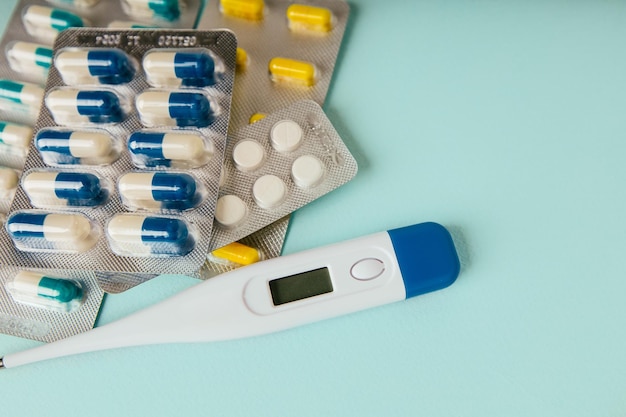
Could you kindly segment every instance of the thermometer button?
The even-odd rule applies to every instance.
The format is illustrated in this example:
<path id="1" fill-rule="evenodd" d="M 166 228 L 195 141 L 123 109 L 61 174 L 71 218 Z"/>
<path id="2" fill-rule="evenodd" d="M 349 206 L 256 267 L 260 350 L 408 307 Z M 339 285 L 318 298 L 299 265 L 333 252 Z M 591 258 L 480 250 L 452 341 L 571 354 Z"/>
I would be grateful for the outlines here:
<path id="1" fill-rule="evenodd" d="M 380 259 L 372 258 L 366 258 L 360 260 L 353 264 L 350 270 L 350 275 L 354 278 L 358 280 L 370 280 L 378 277 L 385 271 L 385 267 L 384 263 Z"/>

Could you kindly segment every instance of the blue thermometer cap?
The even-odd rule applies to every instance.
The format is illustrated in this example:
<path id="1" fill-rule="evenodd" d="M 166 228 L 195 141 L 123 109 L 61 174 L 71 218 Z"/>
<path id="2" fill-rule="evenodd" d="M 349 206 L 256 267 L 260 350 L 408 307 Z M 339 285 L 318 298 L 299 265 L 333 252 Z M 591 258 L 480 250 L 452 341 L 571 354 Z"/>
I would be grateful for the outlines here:
<path id="1" fill-rule="evenodd" d="M 428 222 L 391 230 L 388 231 L 399 264 L 405 287 L 407 298 L 444 288 L 452 284 L 456 279 L 460 271 L 460 262 L 450 233 L 442 226 L 436 223 Z"/>

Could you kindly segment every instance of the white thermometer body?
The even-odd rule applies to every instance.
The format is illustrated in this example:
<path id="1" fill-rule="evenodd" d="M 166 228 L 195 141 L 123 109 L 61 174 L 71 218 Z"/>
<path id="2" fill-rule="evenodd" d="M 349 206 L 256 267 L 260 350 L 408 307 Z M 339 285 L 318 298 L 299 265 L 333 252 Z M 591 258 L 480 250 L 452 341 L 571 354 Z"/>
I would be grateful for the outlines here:
<path id="1" fill-rule="evenodd" d="M 443 288 L 453 283 L 459 273 L 460 265 L 451 236 L 443 226 L 435 223 L 422 223 L 261 262 L 212 278 L 159 303 L 120 320 L 75 336 L 29 350 L 4 356 L 0 365 L 9 368 L 32 362 L 80 353 L 113 348 L 151 344 L 219 341 L 253 336 L 282 330 L 308 323 L 365 309 Z"/>

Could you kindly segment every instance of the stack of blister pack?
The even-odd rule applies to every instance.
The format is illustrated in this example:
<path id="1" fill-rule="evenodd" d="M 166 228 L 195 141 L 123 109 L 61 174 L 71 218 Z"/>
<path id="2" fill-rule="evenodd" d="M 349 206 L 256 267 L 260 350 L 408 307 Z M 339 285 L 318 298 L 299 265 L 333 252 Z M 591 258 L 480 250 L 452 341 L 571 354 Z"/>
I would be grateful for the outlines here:
<path id="1" fill-rule="evenodd" d="M 357 163 L 321 108 L 328 90 L 349 14 L 348 4 L 340 0 L 308 0 L 298 3 L 286 0 L 215 0 L 203 7 L 200 0 L 41 1 L 19 1 L 2 42 L 5 53 L 0 59 L 0 189 L 4 227 L 0 228 L 0 332 L 48 342 L 93 328 L 105 292 L 117 294 L 160 274 L 184 274 L 204 279 L 281 254 L 290 213 L 351 180 L 357 173 Z"/>

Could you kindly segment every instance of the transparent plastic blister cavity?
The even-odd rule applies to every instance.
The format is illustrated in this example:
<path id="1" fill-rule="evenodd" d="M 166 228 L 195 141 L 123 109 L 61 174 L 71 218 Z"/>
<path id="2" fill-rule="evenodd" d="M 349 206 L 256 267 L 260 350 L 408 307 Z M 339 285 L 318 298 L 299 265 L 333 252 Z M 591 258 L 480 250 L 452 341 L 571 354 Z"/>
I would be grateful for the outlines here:
<path id="1" fill-rule="evenodd" d="M 133 132 L 128 139 L 128 150 L 134 164 L 140 168 L 167 167 L 177 169 L 188 169 L 201 167 L 214 157 L 215 151 L 213 141 L 198 132 L 179 130 L 146 130 Z"/>
<path id="2" fill-rule="evenodd" d="M 236 37 L 228 30 L 202 31 L 161 29 L 147 30 L 108 30 L 83 28 L 66 30 L 58 36 L 45 93 L 45 102 L 35 127 L 35 137 L 25 163 L 24 174 L 0 237 L 7 250 L 2 253 L 5 264 L 34 268 L 49 266 L 61 269 L 84 269 L 108 272 L 152 274 L 169 273 L 194 274 L 204 262 L 210 239 L 222 168 L 235 70 Z M 159 88 L 156 96 L 144 100 L 143 95 L 156 91 L 148 81 L 143 64 L 145 56 L 162 50 L 170 53 L 173 47 L 182 54 L 208 56 L 220 61 L 215 67 L 204 66 L 194 76 L 193 86 L 181 85 Z M 201 78 L 212 79 L 201 88 L 196 81 Z M 188 76 L 174 71 L 183 81 Z"/>
<path id="3" fill-rule="evenodd" d="M 59 254 L 77 254 L 86 252 L 93 248 L 102 235 L 102 230 L 96 222 L 82 213 L 71 213 L 55 211 L 23 210 L 10 213 L 6 220 L 6 230 L 14 245 L 19 251 L 40 254 L 46 253 Z"/>
<path id="4" fill-rule="evenodd" d="M 349 15 L 349 4 L 341 0 L 244 0 L 215 0 L 206 4 L 198 28 L 218 27 L 232 29 L 238 36 L 238 65 L 231 125 L 231 131 L 244 127 L 255 114 L 269 114 L 300 100 L 310 99 L 322 105 L 329 87 Z"/>
<path id="5" fill-rule="evenodd" d="M 4 265 L 0 269 L 0 333 L 46 342 L 50 342 L 68 337 L 91 329 L 94 324 L 103 299 L 103 292 L 98 286 L 93 272 L 13 267 Z"/>
<path id="6" fill-rule="evenodd" d="M 52 169 L 34 169 L 25 173 L 21 181 L 21 185 L 33 206 L 37 208 L 48 209 L 60 208 L 60 209 L 88 207 L 95 207 L 106 204 L 113 190 L 114 185 L 108 179 L 104 178 L 97 172 L 88 169 L 64 172 Z"/>
<path id="7" fill-rule="evenodd" d="M 52 167 L 61 167 L 74 165 L 91 166 L 103 166 L 113 164 L 124 151 L 124 138 L 105 129 L 91 127 L 76 129 L 55 127 L 39 129 L 34 138 L 34 146 L 40 154 L 45 164 Z"/>
<path id="8" fill-rule="evenodd" d="M 84 301 L 85 295 L 84 291 L 80 282 L 72 279 L 54 277 L 50 277 L 38 272 L 20 270 L 6 285 L 7 289 L 15 301 L 37 307 L 63 312 L 69 312 L 74 311 L 80 307 Z"/>
<path id="9" fill-rule="evenodd" d="M 232 29 L 238 35 L 237 66 L 237 82 L 235 86 L 230 129 L 231 133 L 272 113 L 288 106 L 299 100 L 310 99 L 322 106 L 330 83 L 350 12 L 348 3 L 341 0 L 314 0 L 310 1 L 270 0 L 215 0 L 207 4 L 198 26 L 202 28 L 221 27 Z M 271 258 L 280 254 L 287 227 L 279 223 L 262 228 L 267 237 L 265 258 Z M 213 264 L 216 271 L 224 271 L 223 265 L 229 265 L 229 261 L 213 256 L 214 264 L 209 261 L 209 270 Z M 262 234 L 256 232 L 257 241 L 263 242 Z M 231 263 L 227 270 L 233 269 Z"/>
<path id="10" fill-rule="evenodd" d="M 308 99 L 296 103 L 230 135 L 224 161 L 224 180 L 220 188 L 215 215 L 215 222 L 209 249 L 214 250 L 251 234 L 344 184 L 356 175 L 357 163 L 318 104 Z"/>

